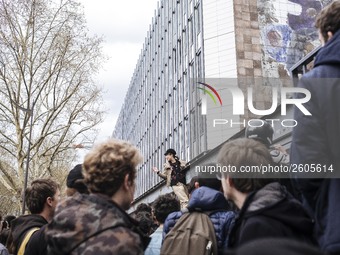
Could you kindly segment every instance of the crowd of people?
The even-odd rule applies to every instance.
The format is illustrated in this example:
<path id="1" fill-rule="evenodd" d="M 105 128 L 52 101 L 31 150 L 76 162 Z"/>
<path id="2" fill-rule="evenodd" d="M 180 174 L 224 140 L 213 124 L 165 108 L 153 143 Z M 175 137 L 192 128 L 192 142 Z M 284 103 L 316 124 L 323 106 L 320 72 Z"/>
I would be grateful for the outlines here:
<path id="1" fill-rule="evenodd" d="M 30 214 L 17 217 L 6 216 L 2 224 L 0 254 L 38 255 L 45 254 L 204 254 L 211 249 L 211 254 L 260 254 L 256 253 L 242 253 L 242 249 L 248 250 L 247 245 L 266 244 L 266 240 L 273 239 L 282 250 L 280 254 L 296 254 L 309 251 L 313 254 L 322 254 L 318 247 L 313 230 L 313 219 L 303 205 L 290 194 L 285 187 L 274 179 L 251 177 L 245 178 L 235 178 L 231 175 L 223 175 L 219 178 L 206 174 L 195 176 L 186 187 L 188 194 L 188 202 L 185 209 L 175 192 L 159 196 L 152 204 L 139 204 L 132 216 L 126 213 L 132 202 L 136 184 L 136 167 L 141 161 L 141 156 L 136 147 L 124 141 L 110 139 L 94 148 L 85 158 L 83 164 L 75 166 L 70 172 L 67 178 L 66 198 L 61 199 L 60 185 L 50 179 L 38 179 L 33 181 L 26 191 L 26 201 Z M 253 165 L 274 164 L 270 149 L 255 138 L 240 138 L 226 143 L 220 150 L 217 160 L 218 164 L 232 164 L 237 167 L 246 164 Z M 173 167 L 171 171 L 181 171 L 180 168 Z M 293 243 L 285 246 L 290 239 Z M 208 167 L 217 163 L 208 163 Z M 297 253 L 284 253 L 288 251 Z"/>
<path id="2" fill-rule="evenodd" d="M 260 254 L 299 254 L 324 255 L 340 254 L 340 221 L 337 198 L 340 188 L 340 179 L 324 175 L 316 179 L 287 176 L 283 179 L 265 178 L 254 172 L 241 177 L 230 172 L 219 175 L 200 175 L 193 177 L 187 186 L 185 173 L 191 166 L 178 158 L 174 149 L 168 149 L 165 153 L 165 163 L 162 170 L 153 166 L 152 171 L 166 181 L 166 185 L 172 188 L 173 193 L 161 195 L 150 204 L 140 204 L 131 215 L 126 213 L 134 199 L 136 184 L 136 167 L 143 159 L 136 147 L 125 141 L 110 139 L 91 150 L 85 157 L 83 163 L 76 166 L 70 171 L 66 181 L 67 188 L 65 192 L 60 189 L 60 185 L 51 179 L 35 179 L 26 190 L 24 198 L 30 214 L 15 216 L 0 216 L 0 255 L 91 254 L 101 255 L 108 254 L 147 254 L 227 254 L 231 255 Z M 316 20 L 323 46 L 315 59 L 314 68 L 303 77 L 298 85 L 311 91 L 312 99 L 304 105 L 312 115 L 307 116 L 295 109 L 295 118 L 299 124 L 293 130 L 290 157 L 283 148 L 272 144 L 273 131 L 267 124 L 260 128 L 248 128 L 245 137 L 226 142 L 219 151 L 216 162 L 210 162 L 206 166 L 231 165 L 238 169 L 242 166 L 259 166 L 281 164 L 323 164 L 339 171 L 340 164 L 338 131 L 340 127 L 340 89 L 337 78 L 340 78 L 340 0 L 335 0 L 321 11 Z"/>

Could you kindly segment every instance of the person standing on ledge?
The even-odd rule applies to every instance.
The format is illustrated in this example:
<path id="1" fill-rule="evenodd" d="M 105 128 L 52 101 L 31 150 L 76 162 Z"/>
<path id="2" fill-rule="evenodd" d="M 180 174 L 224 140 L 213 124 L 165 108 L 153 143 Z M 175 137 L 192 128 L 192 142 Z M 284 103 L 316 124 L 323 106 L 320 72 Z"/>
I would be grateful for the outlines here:
<path id="1" fill-rule="evenodd" d="M 165 153 L 166 163 L 164 163 L 162 173 L 156 166 L 151 169 L 158 174 L 157 175 L 166 180 L 166 184 L 169 188 L 170 185 L 179 200 L 182 209 L 187 207 L 189 198 L 188 197 L 188 193 L 186 185 L 186 180 L 185 175 L 188 168 L 188 164 L 184 161 L 180 160 L 176 155 L 176 151 L 173 149 L 168 149 Z"/>

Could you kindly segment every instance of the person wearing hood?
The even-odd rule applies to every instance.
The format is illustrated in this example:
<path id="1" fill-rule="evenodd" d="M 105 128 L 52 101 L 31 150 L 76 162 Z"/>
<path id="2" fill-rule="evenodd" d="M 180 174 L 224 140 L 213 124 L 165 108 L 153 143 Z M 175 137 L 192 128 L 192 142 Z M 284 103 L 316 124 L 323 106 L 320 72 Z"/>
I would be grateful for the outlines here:
<path id="1" fill-rule="evenodd" d="M 231 210 L 228 202 L 220 191 L 222 182 L 213 176 L 203 178 L 199 175 L 196 179 L 194 176 L 190 183 L 189 191 L 190 193 L 190 197 L 187 209 L 189 212 L 193 210 L 209 212 L 209 217 L 214 226 L 217 244 L 217 248 L 221 251 L 225 248 L 227 248 L 228 240 L 228 234 L 233 224 L 233 221 L 235 217 L 235 213 Z M 185 212 L 185 210 L 173 212 L 166 218 L 163 229 L 163 238 L 174 227 L 176 223 Z M 216 164 L 206 164 L 211 166 Z"/>
<path id="2" fill-rule="evenodd" d="M 292 164 L 309 167 L 318 166 L 324 169 L 320 173 L 303 173 L 305 178 L 300 178 L 300 174 L 294 176 L 296 181 L 296 187 L 300 194 L 303 204 L 308 210 L 316 222 L 314 232 L 322 250 L 331 254 L 340 254 L 340 221 L 339 212 L 340 208 L 339 204 L 340 182 L 340 138 L 339 134 L 340 126 L 340 42 L 340 0 L 335 0 L 324 8 L 316 18 L 316 26 L 318 29 L 322 46 L 316 56 L 313 69 L 304 74 L 300 81 L 298 86 L 310 91 L 311 99 L 303 106 L 309 111 L 311 115 L 304 115 L 299 109 L 295 108 L 294 113 L 294 118 L 298 123 L 293 129 L 290 158 Z"/>
<path id="3" fill-rule="evenodd" d="M 150 240 L 138 227 L 138 222 L 131 218 L 125 211 L 129 209 L 134 197 L 135 188 L 136 166 L 141 162 L 142 158 L 137 148 L 127 142 L 113 139 L 110 139 L 94 148 L 86 155 L 83 164 L 83 170 L 84 180 L 90 194 L 82 194 L 78 192 L 71 196 L 60 202 L 52 221 L 47 227 L 45 233 L 48 246 L 48 254 L 108 254 L 121 254 L 132 255 L 143 254 Z"/>
<path id="4" fill-rule="evenodd" d="M 31 214 L 19 216 L 19 217 L 11 221 L 10 233 L 7 242 L 10 253 L 15 255 L 34 254 L 46 254 L 46 244 L 44 236 L 44 229 L 47 223 L 51 221 L 60 196 L 60 192 L 59 185 L 54 181 L 50 179 L 35 179 L 25 191 L 25 201 Z"/>
<path id="5" fill-rule="evenodd" d="M 288 238 L 311 244 L 313 243 L 312 233 L 313 231 L 313 222 L 300 202 L 292 197 L 285 188 L 273 179 L 258 176 L 262 173 L 248 173 L 242 176 L 234 173 L 228 173 L 222 172 L 222 184 L 225 197 L 234 203 L 239 210 L 235 223 L 229 235 L 229 247 L 234 248 L 238 247 L 248 242 L 263 238 Z M 272 157 L 265 145 L 260 142 L 253 139 L 245 138 L 240 138 L 226 143 L 221 149 L 218 155 L 218 162 L 223 166 L 233 166 L 239 173 L 244 166 L 264 166 L 273 165 Z"/>

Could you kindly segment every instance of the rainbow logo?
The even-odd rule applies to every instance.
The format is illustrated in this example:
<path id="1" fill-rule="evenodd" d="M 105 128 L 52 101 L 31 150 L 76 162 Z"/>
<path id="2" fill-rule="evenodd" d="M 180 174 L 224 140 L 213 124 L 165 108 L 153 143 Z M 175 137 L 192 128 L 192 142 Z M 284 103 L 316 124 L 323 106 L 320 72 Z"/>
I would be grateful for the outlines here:
<path id="1" fill-rule="evenodd" d="M 198 82 L 198 84 L 200 84 L 208 88 L 215 94 L 219 101 L 221 106 L 222 106 L 222 101 L 219 94 L 218 93 L 213 87 L 207 84 L 202 82 Z M 212 99 L 215 105 L 217 104 L 216 100 L 214 96 L 211 92 L 204 88 L 199 87 L 197 88 L 203 91 L 209 95 Z"/>
<path id="2" fill-rule="evenodd" d="M 217 101 L 215 97 L 216 96 L 221 106 L 222 106 L 222 101 L 220 96 L 216 90 L 210 85 L 202 82 L 198 82 L 198 84 L 205 86 L 203 87 L 199 87 L 197 88 L 201 90 L 205 93 L 208 94 L 213 101 L 216 106 L 217 102 Z M 206 102 L 206 98 L 203 98 L 202 101 L 202 114 L 205 115 L 206 115 L 206 109 L 207 107 Z M 211 91 L 208 90 L 204 88 L 205 87 L 206 87 L 210 89 Z M 215 96 L 213 94 L 214 92 Z"/>
<path id="3" fill-rule="evenodd" d="M 196 82 L 199 84 L 204 86 L 205 87 L 209 88 L 215 95 L 220 103 L 221 107 L 222 105 L 222 100 L 220 96 L 214 88 L 208 84 L 203 82 Z M 201 90 L 205 93 L 209 95 L 212 100 L 213 100 L 215 105 L 217 104 L 216 98 L 214 96 L 210 91 L 204 88 L 199 87 L 197 88 Z M 207 101 L 206 97 L 203 97 L 202 100 L 202 114 L 205 115 L 207 114 Z"/>

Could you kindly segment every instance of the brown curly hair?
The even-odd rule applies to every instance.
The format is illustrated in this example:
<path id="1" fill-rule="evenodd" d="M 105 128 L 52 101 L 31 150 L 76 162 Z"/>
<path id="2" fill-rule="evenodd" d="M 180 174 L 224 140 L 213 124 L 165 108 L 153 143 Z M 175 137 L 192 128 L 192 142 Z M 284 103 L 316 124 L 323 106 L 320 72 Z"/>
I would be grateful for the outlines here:
<path id="1" fill-rule="evenodd" d="M 88 154 L 85 157 L 83 165 L 84 180 L 91 193 L 101 193 L 110 196 L 116 193 L 121 186 L 126 175 L 129 174 L 129 180 L 134 181 L 136 173 L 136 166 L 141 162 L 142 158 L 138 149 L 129 143 L 124 141 L 113 139 L 111 139 L 97 146 Z"/>
<path id="2" fill-rule="evenodd" d="M 326 42 L 329 40 L 327 32 L 332 32 L 334 35 L 340 28 L 340 2 L 339 0 L 335 0 L 330 4 L 325 7 L 319 14 L 316 19 L 315 25 L 320 31 Z"/>
<path id="3" fill-rule="evenodd" d="M 161 223 L 164 223 L 166 219 L 169 214 L 176 211 L 180 211 L 180 204 L 179 200 L 175 197 L 168 193 L 169 194 L 162 195 L 160 196 L 155 200 L 153 205 L 154 209 L 154 215 L 157 221 Z"/>

